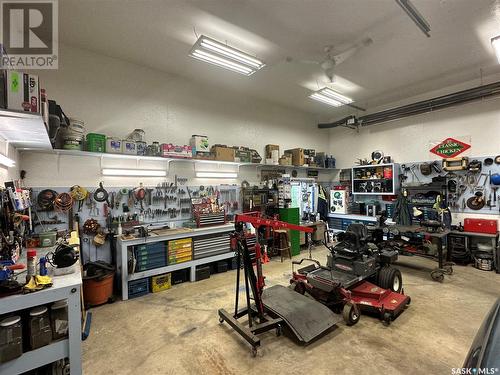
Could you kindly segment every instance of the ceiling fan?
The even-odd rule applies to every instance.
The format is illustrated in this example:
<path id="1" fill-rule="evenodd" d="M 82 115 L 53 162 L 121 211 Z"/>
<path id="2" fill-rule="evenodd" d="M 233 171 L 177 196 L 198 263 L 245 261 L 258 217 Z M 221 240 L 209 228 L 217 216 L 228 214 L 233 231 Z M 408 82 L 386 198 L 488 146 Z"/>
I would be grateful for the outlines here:
<path id="1" fill-rule="evenodd" d="M 334 46 L 332 45 L 325 46 L 324 49 L 325 56 L 322 60 L 318 61 L 312 60 L 296 60 L 291 57 L 287 57 L 286 60 L 288 62 L 292 62 L 296 61 L 300 63 L 309 64 L 314 64 L 319 65 L 328 79 L 329 83 L 333 83 L 335 78 L 335 67 L 351 57 L 359 50 L 364 47 L 368 46 L 374 42 L 371 38 L 366 38 L 361 41 L 355 44 L 346 50 L 338 54 L 334 54 Z"/>

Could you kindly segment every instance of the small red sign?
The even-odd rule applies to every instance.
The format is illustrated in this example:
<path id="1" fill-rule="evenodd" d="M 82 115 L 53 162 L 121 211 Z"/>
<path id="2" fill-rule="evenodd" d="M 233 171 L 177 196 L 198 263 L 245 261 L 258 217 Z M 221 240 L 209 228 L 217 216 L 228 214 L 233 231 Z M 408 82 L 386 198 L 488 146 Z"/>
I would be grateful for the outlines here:
<path id="1" fill-rule="evenodd" d="M 471 145 L 465 143 L 460 141 L 453 138 L 447 138 L 431 149 L 430 152 L 443 158 L 452 158 L 462 153 L 471 147 Z"/>

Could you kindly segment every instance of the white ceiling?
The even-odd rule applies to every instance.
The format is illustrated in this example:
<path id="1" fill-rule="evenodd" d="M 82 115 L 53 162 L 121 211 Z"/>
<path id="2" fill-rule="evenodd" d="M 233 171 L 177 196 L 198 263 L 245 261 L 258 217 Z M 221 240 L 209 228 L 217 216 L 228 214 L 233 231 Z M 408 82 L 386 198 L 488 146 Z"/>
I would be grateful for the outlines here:
<path id="1" fill-rule="evenodd" d="M 287 55 L 297 59 L 322 59 L 324 46 L 331 44 L 340 52 L 359 40 L 369 36 L 375 42 L 336 68 L 338 78 L 332 87 L 353 98 L 358 105 L 370 108 L 479 77 L 481 67 L 484 74 L 500 72 L 500 68 L 489 43 L 491 37 L 500 34 L 500 0 L 411 0 L 431 26 L 431 38 L 427 38 L 393 0 L 129 0 L 60 0 L 60 42 L 190 78 L 206 84 L 216 85 L 316 114 L 333 116 L 343 113 L 342 109 L 331 108 L 308 98 L 310 91 L 322 87 L 326 81 L 319 66 L 285 62 Z M 189 58 L 188 53 L 197 38 L 195 33 L 204 34 L 255 55 L 267 63 L 266 67 L 249 78 Z"/>

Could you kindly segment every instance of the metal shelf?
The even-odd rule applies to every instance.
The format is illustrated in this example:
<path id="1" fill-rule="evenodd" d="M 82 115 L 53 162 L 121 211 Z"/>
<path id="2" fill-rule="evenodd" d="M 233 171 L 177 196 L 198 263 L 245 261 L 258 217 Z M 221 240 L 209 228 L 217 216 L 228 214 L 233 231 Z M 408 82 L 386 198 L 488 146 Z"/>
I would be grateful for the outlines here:
<path id="1" fill-rule="evenodd" d="M 153 276 L 165 273 L 172 272 L 183 269 L 195 267 L 201 265 L 232 258 L 235 256 L 235 252 L 231 251 L 226 253 L 212 256 L 184 262 L 163 267 L 153 269 L 145 271 L 138 272 L 128 275 L 128 281 L 130 281 Z"/>
<path id="2" fill-rule="evenodd" d="M 5 375 L 11 375 L 20 374 L 40 367 L 65 358 L 69 357 L 69 340 L 67 339 L 61 341 L 57 341 L 43 347 L 23 353 L 23 355 L 15 359 L 2 364 L 0 364 L 0 374 Z"/>
<path id="3" fill-rule="evenodd" d="M 16 148 L 28 148 L 52 150 L 52 148 L 42 116 L 38 113 L 25 112 L 0 109 L 0 137 Z"/>
<path id="4" fill-rule="evenodd" d="M 59 156 L 68 156 L 91 157 L 105 159 L 116 159 L 142 161 L 160 161 L 168 163 L 187 163 L 198 164 L 227 165 L 241 167 L 258 167 L 278 169 L 318 170 L 321 171 L 336 171 L 336 169 L 332 169 L 320 167 L 271 165 L 258 163 L 242 162 L 236 162 L 213 160 L 186 158 L 169 158 L 149 156 L 133 155 L 122 154 L 104 153 L 92 152 L 75 150 L 55 149 L 41 149 L 35 146 L 26 146 L 19 149 L 22 152 L 31 152 L 58 155 Z"/>

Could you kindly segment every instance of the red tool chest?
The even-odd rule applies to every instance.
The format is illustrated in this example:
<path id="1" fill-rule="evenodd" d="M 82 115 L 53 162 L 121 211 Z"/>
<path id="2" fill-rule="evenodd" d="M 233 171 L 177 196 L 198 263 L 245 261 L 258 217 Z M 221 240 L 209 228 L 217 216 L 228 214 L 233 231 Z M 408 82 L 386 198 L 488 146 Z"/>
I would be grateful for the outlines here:
<path id="1" fill-rule="evenodd" d="M 496 234 L 498 225 L 497 220 L 487 219 L 464 219 L 464 230 L 467 232 L 485 233 L 492 234 Z"/>

